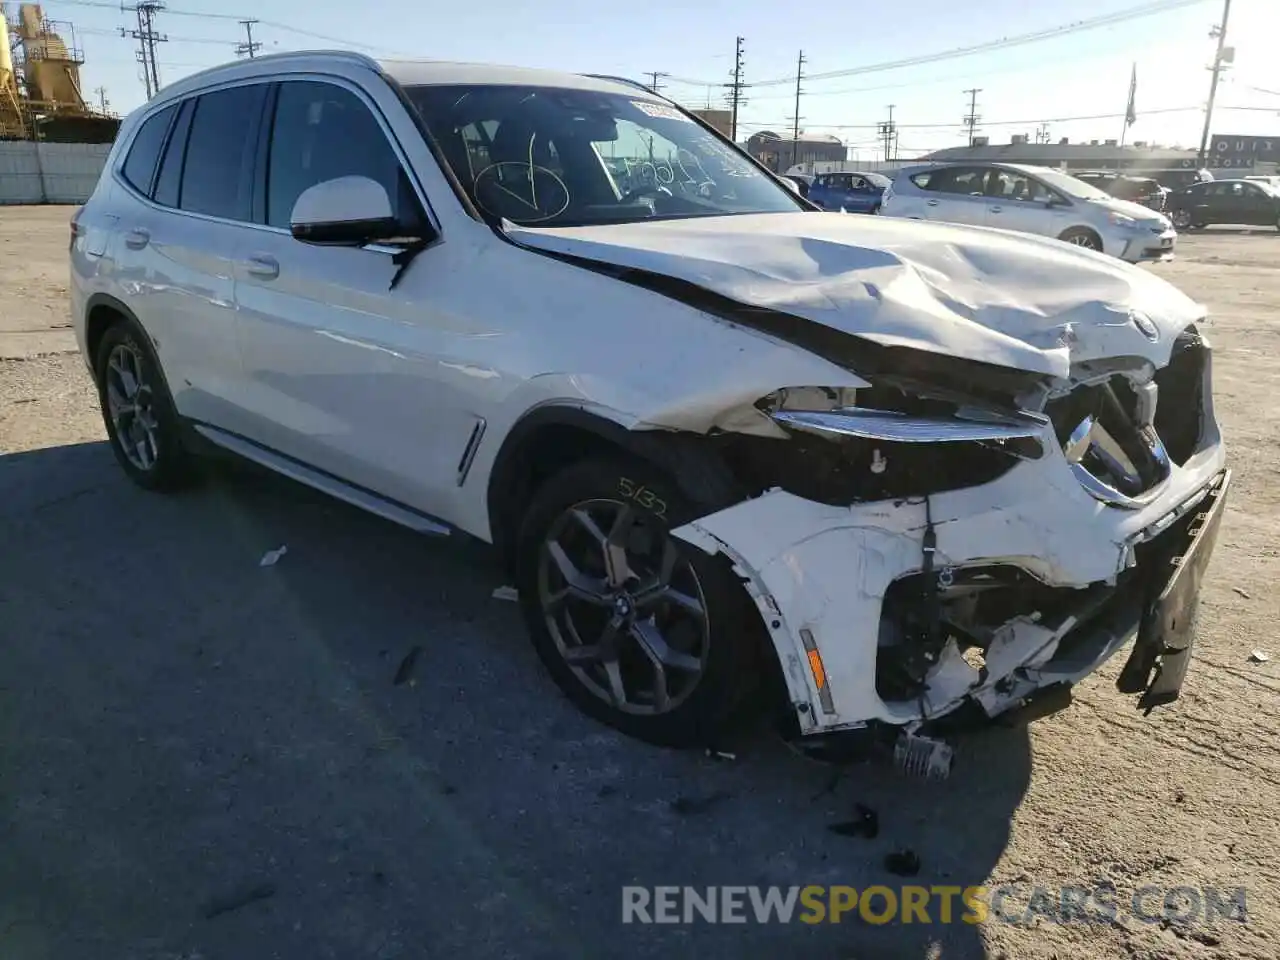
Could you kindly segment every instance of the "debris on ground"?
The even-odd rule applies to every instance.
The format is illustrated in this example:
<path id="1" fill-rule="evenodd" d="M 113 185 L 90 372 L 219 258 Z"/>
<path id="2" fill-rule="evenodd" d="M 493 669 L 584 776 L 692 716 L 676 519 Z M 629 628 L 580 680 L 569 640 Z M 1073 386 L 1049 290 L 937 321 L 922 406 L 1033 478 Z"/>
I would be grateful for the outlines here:
<path id="1" fill-rule="evenodd" d="M 276 549 L 267 551 L 260 560 L 259 567 L 265 567 L 274 566 L 287 552 L 287 546 L 283 545 Z"/>
<path id="2" fill-rule="evenodd" d="M 518 591 L 514 587 L 505 585 L 495 588 L 491 595 L 493 599 L 514 602 L 518 602 L 519 598 Z"/>
<path id="3" fill-rule="evenodd" d="M 737 759 L 736 753 L 708 747 L 705 751 L 705 756 L 709 758 L 728 761 L 732 761 Z"/>
<path id="4" fill-rule="evenodd" d="M 1251 595 L 1242 588 L 1238 586 L 1233 586 L 1232 588 L 1234 592 L 1246 599 L 1251 599 Z"/>
<path id="5" fill-rule="evenodd" d="M 905 877 L 913 877 L 919 873 L 921 866 L 921 860 L 915 852 L 908 849 L 905 849 L 888 854 L 884 859 L 884 868 L 894 875 Z"/>
<path id="6" fill-rule="evenodd" d="M 393 685 L 399 686 L 411 681 L 413 671 L 423 648 L 419 645 L 414 645 L 401 661 L 393 680 Z"/>
<path id="7" fill-rule="evenodd" d="M 702 797 L 679 796 L 670 802 L 671 809 L 676 813 L 683 816 L 704 814 L 721 802 L 729 798 L 730 794 L 722 790 L 717 790 Z"/>
<path id="8" fill-rule="evenodd" d="M 879 830 L 879 823 L 877 811 L 858 802 L 855 806 L 855 818 L 851 820 L 828 825 L 828 830 L 840 836 L 874 838 L 878 836 Z"/>
<path id="9" fill-rule="evenodd" d="M 272 897 L 276 891 L 275 885 L 269 882 L 264 882 L 243 887 L 229 894 L 211 899 L 204 908 L 204 918 L 209 919 L 237 910 L 254 902 Z"/>
<path id="10" fill-rule="evenodd" d="M 1267 653 L 1259 649 L 1255 649 L 1250 653 L 1249 662 L 1256 663 L 1264 663 L 1270 661 L 1270 655 Z"/>

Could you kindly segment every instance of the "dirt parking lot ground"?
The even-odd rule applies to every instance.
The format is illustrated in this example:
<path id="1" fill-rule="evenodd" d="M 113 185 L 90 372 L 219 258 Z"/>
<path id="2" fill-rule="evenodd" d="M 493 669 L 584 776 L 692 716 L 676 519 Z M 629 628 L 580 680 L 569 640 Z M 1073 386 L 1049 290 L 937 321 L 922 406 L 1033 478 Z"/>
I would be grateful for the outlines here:
<path id="1" fill-rule="evenodd" d="M 181 497 L 154 497 L 130 486 L 108 452 L 93 390 L 67 329 L 65 271 L 68 208 L 0 208 L 0 930 L 3 960 L 504 957 L 1125 958 L 1267 958 L 1280 957 L 1280 641 L 1277 637 L 1280 523 L 1280 233 L 1219 231 L 1184 237 L 1177 262 L 1149 267 L 1210 306 L 1218 408 L 1238 476 L 1203 601 L 1200 640 L 1182 701 L 1144 719 L 1113 687 L 1118 663 L 1082 685 L 1073 708 L 1031 725 L 964 736 L 950 781 L 925 785 L 875 765 L 852 767 L 832 786 L 832 771 L 761 735 L 738 744 L 735 761 L 656 750 L 602 730 L 567 705 L 538 668 L 512 605 L 489 597 L 500 581 L 486 551 L 473 544 L 427 540 L 276 479 L 234 470 Z M 921 885 L 1013 885 L 1000 920 L 874 925 L 850 913 L 838 924 L 622 926 L 622 884 L 899 885 L 882 860 L 899 847 L 919 854 Z M 1115 917 L 1065 923 L 1033 889 L 1115 887 Z M 1246 888 L 1247 920 L 1207 920 L 1188 898 L 1197 890 Z M 879 811 L 879 837 L 838 837 L 827 825 L 852 818 L 856 802 Z M 422 648 L 411 683 L 393 685 L 398 664 L 415 645 Z M 1150 922 L 1174 886 L 1173 904 L 1185 919 Z M 279 565 L 260 569 L 259 557 L 287 543 Z M 1270 663 L 1249 663 L 1254 648 L 1271 652 Z"/>

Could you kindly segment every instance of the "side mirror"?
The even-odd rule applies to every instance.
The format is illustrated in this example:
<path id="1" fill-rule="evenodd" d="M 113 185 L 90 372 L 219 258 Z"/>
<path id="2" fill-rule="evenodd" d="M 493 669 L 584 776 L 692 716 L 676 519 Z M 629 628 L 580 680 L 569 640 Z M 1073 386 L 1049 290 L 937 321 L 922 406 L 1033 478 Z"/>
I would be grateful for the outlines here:
<path id="1" fill-rule="evenodd" d="M 369 178 L 358 176 L 345 176 L 316 184 L 303 191 L 295 203 L 290 218 L 291 236 L 302 242 L 324 245 L 358 246 L 403 236 L 405 231 L 395 218 L 387 192 L 380 184 Z"/>
<path id="2" fill-rule="evenodd" d="M 803 194 L 798 183 L 788 177 L 779 177 L 779 179 L 783 185 L 790 189 L 794 193 L 803 197 Z"/>

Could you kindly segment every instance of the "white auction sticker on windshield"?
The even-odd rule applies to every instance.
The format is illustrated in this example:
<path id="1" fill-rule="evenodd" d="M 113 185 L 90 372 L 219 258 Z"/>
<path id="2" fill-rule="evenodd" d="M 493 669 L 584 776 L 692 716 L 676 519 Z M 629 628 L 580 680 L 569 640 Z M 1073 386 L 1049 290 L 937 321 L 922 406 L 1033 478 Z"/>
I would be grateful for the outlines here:
<path id="1" fill-rule="evenodd" d="M 686 122 L 692 122 L 692 120 L 673 107 L 667 105 L 649 101 L 631 101 L 632 105 L 648 116 L 654 118 L 678 120 Z"/>

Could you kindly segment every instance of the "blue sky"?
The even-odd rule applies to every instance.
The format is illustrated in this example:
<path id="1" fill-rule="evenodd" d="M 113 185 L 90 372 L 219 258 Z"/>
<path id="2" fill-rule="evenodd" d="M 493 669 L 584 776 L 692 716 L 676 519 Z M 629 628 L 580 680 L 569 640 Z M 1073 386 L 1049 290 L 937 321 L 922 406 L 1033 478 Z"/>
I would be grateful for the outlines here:
<path id="1" fill-rule="evenodd" d="M 803 49 L 811 74 L 863 67 L 1041 30 L 1138 6 L 1143 0 L 973 0 L 914 0 L 909 4 L 822 3 L 796 4 L 748 0 L 716 6 L 673 0 L 618 5 L 575 0 L 539 5 L 520 0 L 440 5 L 413 0 L 174 0 L 156 22 L 171 39 L 160 47 L 160 73 L 164 82 L 233 57 L 244 32 L 235 17 L 259 17 L 255 32 L 264 52 L 336 46 L 333 42 L 280 28 L 269 21 L 333 38 L 365 52 L 517 64 L 634 76 L 657 70 L 671 75 L 666 92 L 690 106 L 719 101 L 724 91 L 685 81 L 727 82 L 731 71 L 735 35 L 744 36 L 747 83 L 794 77 L 797 54 Z M 1213 46 L 1207 31 L 1221 16 L 1222 0 L 1202 0 L 1185 7 L 1057 38 L 924 65 L 806 82 L 801 128 L 835 134 L 849 143 L 856 159 L 873 157 L 876 124 L 894 103 L 902 156 L 960 142 L 967 87 L 981 87 L 978 111 L 993 142 L 1007 142 L 1010 134 L 1035 132 L 1035 123 L 1007 122 L 1123 113 L 1132 63 L 1138 68 L 1137 120 L 1127 139 L 1195 146 L 1199 138 Z M 1213 127 L 1219 133 L 1280 135 L 1280 73 L 1275 60 L 1280 33 L 1280 0 L 1234 0 L 1227 39 L 1236 49 L 1236 63 L 1219 88 L 1218 106 L 1250 109 L 1216 111 Z M 77 41 L 86 54 L 85 91 L 104 85 L 112 110 L 127 112 L 145 99 L 132 41 L 117 34 L 133 18 L 108 0 L 47 0 L 46 17 L 75 23 Z M 790 128 L 794 91 L 789 82 L 752 87 L 741 115 L 741 132 Z M 1049 122 L 1051 137 L 1112 139 L 1121 133 L 1122 119 Z M 180 13 L 221 14 L 222 20 Z"/>

